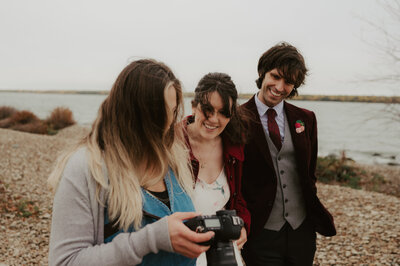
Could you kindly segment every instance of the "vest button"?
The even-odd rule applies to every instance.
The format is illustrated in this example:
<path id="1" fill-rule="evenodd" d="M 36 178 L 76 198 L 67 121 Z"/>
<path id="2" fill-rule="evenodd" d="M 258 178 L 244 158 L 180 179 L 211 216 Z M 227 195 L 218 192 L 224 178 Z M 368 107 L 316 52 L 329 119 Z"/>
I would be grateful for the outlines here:
<path id="1" fill-rule="evenodd" d="M 284 170 L 282 170 L 281 169 L 280 174 L 284 174 Z"/>
<path id="2" fill-rule="evenodd" d="M 278 159 L 279 162 L 281 159 L 280 155 L 277 159 Z"/>
<path id="3" fill-rule="evenodd" d="M 288 217 L 289 214 L 287 213 L 285 213 L 285 217 Z"/>
<path id="4" fill-rule="evenodd" d="M 288 199 L 285 199 L 285 203 L 289 202 L 288 201 Z"/>
<path id="5" fill-rule="evenodd" d="M 281 187 L 286 188 L 286 184 L 282 184 L 284 185 Z"/>

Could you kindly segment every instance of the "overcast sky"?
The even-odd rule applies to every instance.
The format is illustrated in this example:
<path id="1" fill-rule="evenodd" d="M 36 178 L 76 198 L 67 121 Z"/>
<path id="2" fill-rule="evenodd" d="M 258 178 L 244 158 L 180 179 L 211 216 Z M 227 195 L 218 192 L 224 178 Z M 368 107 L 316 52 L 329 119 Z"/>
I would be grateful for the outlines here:
<path id="1" fill-rule="evenodd" d="M 201 0 L 197 1 L 185 0 L 102 1 L 96 0 L 36 1 L 1 0 L 0 8 L 0 89 L 69 90 L 109 90 L 120 71 L 132 60 L 150 57 L 164 62 L 169 65 L 183 84 L 185 91 L 193 91 L 198 80 L 208 72 L 224 72 L 231 75 L 241 93 L 253 93 L 257 91 L 254 81 L 257 77 L 257 62 L 262 53 L 280 41 L 286 41 L 297 47 L 304 56 L 310 73 L 305 86 L 299 89 L 300 94 L 351 94 L 374 95 L 400 95 L 398 87 L 386 83 L 371 84 L 358 81 L 386 71 L 385 59 L 365 42 L 375 42 L 379 37 L 360 17 L 377 23 L 386 22 L 386 15 L 375 0 L 333 0 L 273 1 Z"/>

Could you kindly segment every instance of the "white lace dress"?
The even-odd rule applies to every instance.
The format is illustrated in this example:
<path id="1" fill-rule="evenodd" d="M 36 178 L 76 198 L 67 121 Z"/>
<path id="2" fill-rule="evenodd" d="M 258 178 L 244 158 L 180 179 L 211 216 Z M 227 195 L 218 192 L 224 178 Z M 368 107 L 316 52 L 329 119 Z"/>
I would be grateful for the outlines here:
<path id="1" fill-rule="evenodd" d="M 230 195 L 229 185 L 228 184 L 226 175 L 223 168 L 217 179 L 213 183 L 209 184 L 202 180 L 198 178 L 195 187 L 193 197 L 193 201 L 196 211 L 200 212 L 204 215 L 211 215 L 216 214 L 216 211 L 223 209 L 227 203 L 229 199 Z M 202 253 L 197 260 L 196 265 L 201 266 L 207 266 L 206 254 Z M 237 247 L 236 243 L 234 243 L 235 255 L 237 262 L 239 266 L 243 266 L 240 253 Z"/>

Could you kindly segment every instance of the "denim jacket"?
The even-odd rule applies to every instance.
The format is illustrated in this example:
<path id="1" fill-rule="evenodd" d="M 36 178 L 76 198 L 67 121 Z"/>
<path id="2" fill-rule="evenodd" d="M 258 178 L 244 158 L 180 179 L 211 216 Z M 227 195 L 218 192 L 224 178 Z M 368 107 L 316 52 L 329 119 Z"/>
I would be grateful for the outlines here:
<path id="1" fill-rule="evenodd" d="M 143 202 L 143 211 L 156 216 L 161 217 L 168 216 L 175 212 L 190 212 L 195 210 L 192 202 L 190 198 L 180 185 L 177 180 L 171 168 L 164 178 L 164 180 L 168 193 L 170 201 L 170 209 L 163 203 L 146 190 L 142 188 Z M 196 265 L 196 259 L 190 259 L 179 254 L 163 251 L 156 253 L 151 253 L 143 257 L 141 265 Z M 155 219 L 144 215 L 142 221 L 142 227 L 148 224 L 155 222 Z M 110 242 L 117 235 L 123 231 L 121 230 L 113 235 L 105 239 L 104 243 Z M 109 223 L 107 211 L 105 208 L 105 224 Z M 135 231 L 132 225 L 128 231 L 131 232 Z"/>

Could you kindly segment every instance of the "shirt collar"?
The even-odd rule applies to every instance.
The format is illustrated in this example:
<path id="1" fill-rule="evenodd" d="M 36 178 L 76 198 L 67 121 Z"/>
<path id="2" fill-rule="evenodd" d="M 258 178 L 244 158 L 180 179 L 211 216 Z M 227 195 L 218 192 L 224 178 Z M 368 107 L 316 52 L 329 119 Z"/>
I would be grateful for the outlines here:
<path id="1" fill-rule="evenodd" d="M 258 114 L 259 112 L 260 117 L 262 117 L 270 107 L 269 107 L 260 101 L 258 97 L 258 92 L 255 96 L 255 101 L 257 108 Z M 281 115 L 283 113 L 284 101 L 282 100 L 281 102 L 276 105 L 277 106 L 272 107 L 276 112 L 277 113 L 277 117 Z"/>

